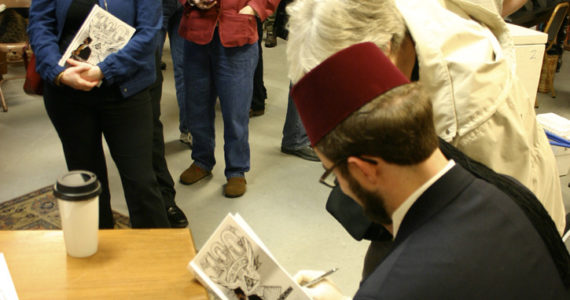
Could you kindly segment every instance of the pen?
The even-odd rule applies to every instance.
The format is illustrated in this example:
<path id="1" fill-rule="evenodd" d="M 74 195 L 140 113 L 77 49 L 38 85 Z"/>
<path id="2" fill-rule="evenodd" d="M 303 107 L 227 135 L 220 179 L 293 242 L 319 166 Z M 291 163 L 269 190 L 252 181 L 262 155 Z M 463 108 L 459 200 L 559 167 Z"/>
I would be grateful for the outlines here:
<path id="1" fill-rule="evenodd" d="M 338 270 L 338 268 L 332 268 L 332 269 L 313 279 L 303 284 L 302 283 L 302 287 L 309 287 L 319 282 L 328 276 L 332 274 Z"/>

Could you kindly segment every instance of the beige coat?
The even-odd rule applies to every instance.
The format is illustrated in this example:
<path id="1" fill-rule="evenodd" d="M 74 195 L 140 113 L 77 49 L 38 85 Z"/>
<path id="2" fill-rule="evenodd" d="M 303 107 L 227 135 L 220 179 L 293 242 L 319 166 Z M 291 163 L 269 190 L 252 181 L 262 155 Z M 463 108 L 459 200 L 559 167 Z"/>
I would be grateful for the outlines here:
<path id="1" fill-rule="evenodd" d="M 395 0 L 415 43 L 420 69 L 420 80 L 432 97 L 436 129 L 439 136 L 457 147 L 472 158 L 485 164 L 497 172 L 509 175 L 517 179 L 535 193 L 555 222 L 561 234 L 565 225 L 565 213 L 555 159 L 542 128 L 537 122 L 532 102 L 515 74 L 516 63 L 513 43 L 505 23 L 500 16 L 496 0 Z"/>

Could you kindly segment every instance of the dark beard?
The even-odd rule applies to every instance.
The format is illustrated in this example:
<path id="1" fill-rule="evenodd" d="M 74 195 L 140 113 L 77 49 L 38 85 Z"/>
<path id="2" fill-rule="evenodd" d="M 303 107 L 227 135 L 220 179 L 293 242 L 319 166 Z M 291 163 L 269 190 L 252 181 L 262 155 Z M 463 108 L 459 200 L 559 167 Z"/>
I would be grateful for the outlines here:
<path id="1" fill-rule="evenodd" d="M 386 211 L 384 204 L 384 199 L 380 196 L 369 191 L 364 189 L 353 177 L 349 175 L 346 179 L 349 185 L 349 187 L 354 194 L 362 203 L 364 215 L 374 222 L 379 224 L 388 225 L 392 224 L 392 220 Z"/>

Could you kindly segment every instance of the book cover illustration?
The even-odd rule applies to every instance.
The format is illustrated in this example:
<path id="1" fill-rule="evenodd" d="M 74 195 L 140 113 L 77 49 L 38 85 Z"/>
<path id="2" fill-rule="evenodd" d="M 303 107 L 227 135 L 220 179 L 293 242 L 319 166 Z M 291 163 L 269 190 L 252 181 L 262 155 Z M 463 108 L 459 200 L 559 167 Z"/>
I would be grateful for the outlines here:
<path id="1" fill-rule="evenodd" d="M 71 58 L 89 63 L 95 65 L 102 61 L 109 55 L 119 50 L 126 45 L 135 32 L 135 28 L 124 22 L 96 4 L 92 9 L 58 63 L 61 66 L 65 66 L 67 58 Z"/>
<path id="2" fill-rule="evenodd" d="M 195 257 L 190 263 L 188 267 L 204 285 L 220 298 L 224 300 L 246 299 L 281 300 L 288 299 L 292 300 L 311 299 L 277 262 L 257 236 L 239 215 L 228 214 Z"/>

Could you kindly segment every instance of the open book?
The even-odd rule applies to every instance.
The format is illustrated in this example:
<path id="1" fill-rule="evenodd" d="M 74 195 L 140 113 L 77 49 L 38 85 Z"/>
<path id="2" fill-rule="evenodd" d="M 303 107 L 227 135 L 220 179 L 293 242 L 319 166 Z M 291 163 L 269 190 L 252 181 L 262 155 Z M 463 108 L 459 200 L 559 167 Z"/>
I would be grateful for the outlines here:
<path id="1" fill-rule="evenodd" d="M 89 63 L 95 65 L 104 60 L 108 55 L 117 51 L 124 47 L 132 37 L 136 30 L 131 26 L 100 7 L 96 4 L 92 9 L 58 63 L 61 66 L 65 66 L 66 60 L 70 58 Z"/>
<path id="2" fill-rule="evenodd" d="M 280 300 L 287 299 L 293 300 L 302 299 L 311 299 L 277 262 L 259 238 L 239 214 L 228 214 L 195 257 L 188 265 L 188 269 L 193 272 L 201 283 L 223 300 L 248 299 Z"/>

